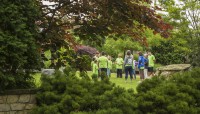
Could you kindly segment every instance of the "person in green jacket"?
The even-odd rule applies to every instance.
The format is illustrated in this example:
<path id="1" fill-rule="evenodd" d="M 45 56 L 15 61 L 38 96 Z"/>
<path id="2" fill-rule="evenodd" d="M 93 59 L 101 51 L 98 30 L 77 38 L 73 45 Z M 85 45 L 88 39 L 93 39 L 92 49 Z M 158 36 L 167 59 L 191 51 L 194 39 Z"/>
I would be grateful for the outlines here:
<path id="1" fill-rule="evenodd" d="M 118 77 L 122 78 L 122 70 L 124 61 L 121 54 L 118 54 L 118 57 L 115 62 L 117 71 L 117 78 L 120 78 Z"/>
<path id="2" fill-rule="evenodd" d="M 93 70 L 93 65 L 95 60 L 96 60 L 93 56 L 91 63 L 91 70 Z"/>
<path id="3" fill-rule="evenodd" d="M 156 60 L 154 55 L 150 52 L 148 52 L 148 76 L 152 76 L 150 75 L 154 76 L 154 65 Z"/>
<path id="4" fill-rule="evenodd" d="M 104 72 L 106 75 L 107 73 L 108 63 L 108 59 L 105 55 L 105 52 L 102 52 L 100 57 L 98 59 L 98 66 L 100 69 L 100 75 Z"/>
<path id="5" fill-rule="evenodd" d="M 92 67 L 92 70 L 93 74 L 97 75 L 98 77 L 98 69 L 97 60 L 94 60 Z"/>

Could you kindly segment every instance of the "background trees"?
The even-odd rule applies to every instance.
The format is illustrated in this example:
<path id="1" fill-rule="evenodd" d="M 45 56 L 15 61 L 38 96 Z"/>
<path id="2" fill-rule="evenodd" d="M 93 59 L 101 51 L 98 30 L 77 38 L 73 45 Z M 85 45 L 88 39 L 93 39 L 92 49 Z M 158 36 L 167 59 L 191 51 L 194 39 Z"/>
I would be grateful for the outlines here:
<path id="1" fill-rule="evenodd" d="M 198 63 L 200 57 L 199 56 L 199 33 L 200 20 L 199 22 L 200 16 L 200 12 L 199 8 L 200 6 L 200 2 L 197 0 L 179 0 L 179 2 L 178 2 L 174 0 L 159 0 L 160 6 L 168 13 L 165 15 L 163 15 L 163 17 L 165 21 L 170 23 L 174 28 L 172 32 L 171 33 L 171 37 L 173 41 L 172 48 L 174 45 L 176 50 L 182 48 L 181 51 L 184 55 L 187 61 L 193 64 L 193 66 L 199 66 L 199 61 Z"/>

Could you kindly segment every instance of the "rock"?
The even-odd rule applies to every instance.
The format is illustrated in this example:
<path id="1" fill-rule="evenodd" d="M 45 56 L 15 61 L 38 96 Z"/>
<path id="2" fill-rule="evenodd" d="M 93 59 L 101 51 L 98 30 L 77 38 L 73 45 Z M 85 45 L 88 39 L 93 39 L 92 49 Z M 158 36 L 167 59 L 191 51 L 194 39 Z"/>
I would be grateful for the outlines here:
<path id="1" fill-rule="evenodd" d="M 10 111 L 10 106 L 7 104 L 0 104 L 0 111 L 4 112 L 5 111 Z"/>
<path id="2" fill-rule="evenodd" d="M 33 104 L 26 104 L 25 109 L 28 110 L 32 109 L 37 105 Z"/>
<path id="3" fill-rule="evenodd" d="M 25 103 L 29 102 L 30 98 L 30 95 L 26 94 L 24 95 L 20 95 L 19 102 L 21 103 Z"/>
<path id="4" fill-rule="evenodd" d="M 7 95 L 3 95 L 5 96 L 0 96 L 0 104 L 6 103 L 7 101 Z"/>
<path id="5" fill-rule="evenodd" d="M 23 110 L 24 110 L 25 106 L 25 104 L 19 103 L 13 103 L 15 104 L 11 104 L 11 107 L 12 111 Z"/>
<path id="6" fill-rule="evenodd" d="M 170 65 L 159 67 L 155 70 L 158 70 L 156 71 L 156 75 L 162 75 L 166 76 L 174 73 L 182 71 L 186 71 L 190 69 L 189 68 L 192 66 L 189 64 L 172 64 Z"/>
<path id="7" fill-rule="evenodd" d="M 55 73 L 55 69 L 42 69 L 42 73 L 41 71 L 42 75 L 49 75 L 49 76 L 54 74 Z"/>
<path id="8" fill-rule="evenodd" d="M 7 99 L 7 103 L 16 103 L 18 101 L 19 95 L 8 95 Z"/>
<path id="9" fill-rule="evenodd" d="M 32 104 L 36 104 L 36 95 L 32 94 L 29 102 Z"/>

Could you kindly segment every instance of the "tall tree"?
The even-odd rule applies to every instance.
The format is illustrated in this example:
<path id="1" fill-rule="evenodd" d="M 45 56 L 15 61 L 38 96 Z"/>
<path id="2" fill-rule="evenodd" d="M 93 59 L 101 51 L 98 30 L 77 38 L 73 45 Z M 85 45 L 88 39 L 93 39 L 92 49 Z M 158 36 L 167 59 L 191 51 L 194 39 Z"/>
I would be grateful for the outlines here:
<path id="1" fill-rule="evenodd" d="M 174 29 L 172 33 L 173 34 L 172 37 L 177 41 L 175 42 L 179 42 L 179 39 L 184 40 L 188 42 L 188 45 L 181 45 L 185 47 L 189 46 L 189 47 L 191 51 L 190 58 L 190 62 L 195 66 L 200 66 L 199 60 L 200 56 L 199 52 L 200 52 L 199 44 L 200 44 L 200 2 L 199 0 L 179 0 L 177 3 L 176 0 L 159 0 L 160 4 L 165 10 L 169 14 L 164 17 L 165 21 L 170 23 L 170 24 L 174 26 Z"/>
<path id="2" fill-rule="evenodd" d="M 0 50 L 0 83 L 2 84 L 0 89 L 5 86 L 14 87 L 18 85 L 19 86 L 24 86 L 22 82 L 30 79 L 29 70 L 38 68 L 39 63 L 39 57 L 37 48 L 36 44 L 37 34 L 37 28 L 35 24 L 35 22 L 38 18 L 39 14 L 40 11 L 39 11 L 37 2 L 34 0 L 26 1 L 28 0 L 18 0 L 14 1 L 8 0 L 2 0 L 0 6 L 0 16 L 1 14 L 0 23 L 0 45 L 1 43 Z M 9 80 L 13 82 L 9 84 Z"/>

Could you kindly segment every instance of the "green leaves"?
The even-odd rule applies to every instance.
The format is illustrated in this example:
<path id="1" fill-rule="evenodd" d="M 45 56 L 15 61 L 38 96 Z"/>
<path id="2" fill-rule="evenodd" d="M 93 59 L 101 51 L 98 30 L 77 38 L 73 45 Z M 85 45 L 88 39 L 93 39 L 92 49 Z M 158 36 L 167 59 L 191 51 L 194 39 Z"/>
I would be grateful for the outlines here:
<path id="1" fill-rule="evenodd" d="M 27 83 L 31 80 L 30 74 L 29 76 L 30 70 L 34 70 L 39 68 L 39 55 L 38 48 L 36 45 L 36 41 L 38 34 L 36 30 L 35 22 L 39 15 L 38 8 L 35 4 L 36 4 L 36 1 L 27 1 L 23 0 L 19 1 L 12 1 L 4 0 L 0 5 L 0 13 L 1 17 L 0 22 L 0 45 L 1 43 L 0 52 L 0 58 L 1 56 L 0 65 L 0 71 L 3 75 L 0 76 L 1 77 L 5 79 L 2 83 L 6 82 L 9 85 L 5 85 L 3 89 L 18 88 L 24 88 L 32 86 L 31 82 L 29 86 Z M 15 81 L 12 81 L 6 78 L 3 77 L 5 76 L 9 76 Z M 21 75 L 21 77 L 17 76 Z"/>
<path id="2" fill-rule="evenodd" d="M 88 114 L 92 113 L 101 114 L 117 114 L 152 113 L 160 113 L 164 114 L 173 113 L 199 113 L 200 111 L 199 104 L 200 100 L 200 93 L 199 89 L 200 79 L 199 77 L 200 69 L 194 69 L 189 72 L 185 72 L 174 74 L 169 77 L 157 76 L 147 79 L 140 83 L 137 89 L 138 93 L 134 94 L 133 90 L 127 90 L 123 88 L 114 86 L 113 84 L 108 81 L 93 81 L 85 79 L 80 79 L 74 76 L 70 76 L 69 74 L 61 74 L 57 73 L 52 77 L 43 77 L 43 83 L 37 96 L 38 104 L 38 108 L 34 109 L 33 113 L 41 114 L 45 113 L 50 114 L 50 112 L 48 112 L 49 108 L 57 113 Z"/>
<path id="3" fill-rule="evenodd" d="M 199 97 L 195 96 L 200 92 L 197 87 L 198 81 L 200 78 L 198 77 L 197 76 L 200 70 L 200 69 L 193 69 L 192 71 L 188 72 L 178 73 L 171 76 L 166 79 L 164 77 L 160 76 L 154 77 L 150 80 L 146 80 L 138 86 L 138 90 L 139 90 L 137 99 L 139 104 L 138 105 L 139 110 L 140 110 L 144 113 L 199 113 L 200 110 L 198 106 L 199 102 Z M 142 88 L 147 88 L 145 89 L 147 90 L 143 89 L 145 91 L 141 91 Z"/>

